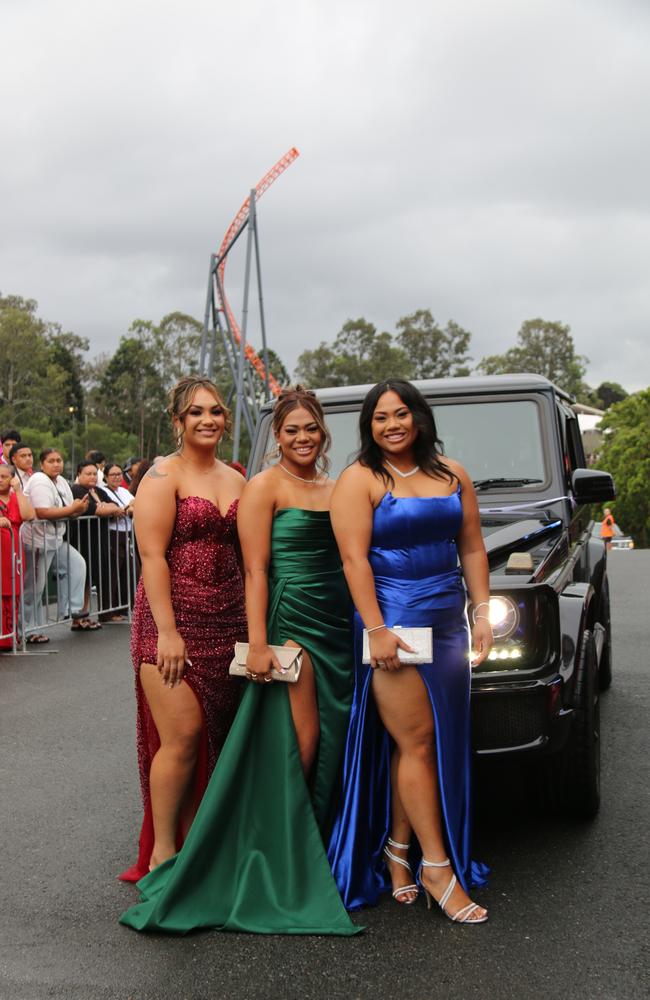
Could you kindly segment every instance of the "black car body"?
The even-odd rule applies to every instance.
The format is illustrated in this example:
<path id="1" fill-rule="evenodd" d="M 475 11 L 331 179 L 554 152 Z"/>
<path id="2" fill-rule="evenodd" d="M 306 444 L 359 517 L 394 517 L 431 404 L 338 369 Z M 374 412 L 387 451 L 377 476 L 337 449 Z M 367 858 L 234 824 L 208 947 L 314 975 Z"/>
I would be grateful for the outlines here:
<path id="1" fill-rule="evenodd" d="M 544 378 L 533 374 L 429 380 L 415 383 L 431 405 L 445 452 L 465 466 L 476 485 L 491 576 L 491 614 L 494 620 L 495 644 L 488 660 L 472 673 L 473 747 L 479 757 L 528 759 L 555 800 L 579 815 L 592 816 L 599 806 L 599 692 L 611 682 L 611 640 L 605 546 L 593 533 L 589 505 L 615 498 L 611 476 L 586 467 L 578 423 L 568 395 Z M 356 450 L 358 414 L 369 385 L 325 389 L 318 392 L 332 436 L 333 475 L 341 471 Z M 260 471 L 272 444 L 269 404 L 262 411 L 250 461 L 250 474 Z"/>

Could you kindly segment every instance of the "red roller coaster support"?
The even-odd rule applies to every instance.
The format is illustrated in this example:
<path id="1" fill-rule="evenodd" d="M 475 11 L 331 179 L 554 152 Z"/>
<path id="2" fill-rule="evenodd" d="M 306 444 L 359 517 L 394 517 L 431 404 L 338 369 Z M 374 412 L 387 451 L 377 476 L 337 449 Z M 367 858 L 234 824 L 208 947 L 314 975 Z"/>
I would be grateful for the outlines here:
<path id="1" fill-rule="evenodd" d="M 216 257 L 221 291 L 221 307 L 227 317 L 229 328 L 238 345 L 241 341 L 241 331 L 225 293 L 225 284 L 224 279 L 226 263 L 229 250 L 248 222 L 250 206 L 250 197 L 247 197 L 226 232 Z M 295 160 L 299 155 L 297 148 L 291 148 L 264 176 L 255 187 L 256 202 L 264 194 L 273 183 Z M 252 347 L 247 342 L 244 348 L 247 361 L 256 371 L 263 382 L 267 382 L 270 391 L 276 397 L 280 391 L 280 386 L 269 370 L 268 377 L 263 361 Z"/>

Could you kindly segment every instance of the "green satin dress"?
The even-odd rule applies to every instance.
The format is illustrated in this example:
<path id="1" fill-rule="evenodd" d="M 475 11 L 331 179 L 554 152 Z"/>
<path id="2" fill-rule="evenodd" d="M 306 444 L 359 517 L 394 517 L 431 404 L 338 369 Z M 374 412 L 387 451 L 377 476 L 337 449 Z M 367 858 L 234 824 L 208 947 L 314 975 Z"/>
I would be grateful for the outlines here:
<path id="1" fill-rule="evenodd" d="M 340 790 L 340 774 L 353 686 L 350 601 L 328 513 L 289 508 L 278 511 L 273 522 L 269 585 L 268 642 L 280 645 L 290 639 L 307 649 L 314 665 L 320 720 L 320 743 L 309 789 L 304 780 L 286 684 L 247 685 L 238 712 L 196 816 L 180 853 L 137 882 L 142 900 L 121 916 L 120 922 L 139 931 L 182 933 L 199 928 L 265 933 L 353 935 L 362 929 L 352 923 L 341 901 L 325 852 Z"/>

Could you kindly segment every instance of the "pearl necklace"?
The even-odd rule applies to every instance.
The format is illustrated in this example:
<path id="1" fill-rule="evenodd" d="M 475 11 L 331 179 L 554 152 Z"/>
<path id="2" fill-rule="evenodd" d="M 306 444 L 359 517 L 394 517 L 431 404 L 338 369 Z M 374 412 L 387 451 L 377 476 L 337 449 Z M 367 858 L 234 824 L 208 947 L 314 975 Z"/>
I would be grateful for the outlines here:
<path id="1" fill-rule="evenodd" d="M 311 480 L 307 480 L 290 472 L 281 462 L 277 462 L 277 467 L 281 468 L 287 475 L 305 485 L 312 486 L 317 485 L 321 485 L 320 480 L 320 475 L 317 473 L 315 477 Z"/>
<path id="2" fill-rule="evenodd" d="M 395 466 L 389 461 L 384 457 L 384 461 L 387 466 L 402 478 L 406 478 L 410 477 L 421 470 L 418 464 L 408 472 L 403 472 Z"/>

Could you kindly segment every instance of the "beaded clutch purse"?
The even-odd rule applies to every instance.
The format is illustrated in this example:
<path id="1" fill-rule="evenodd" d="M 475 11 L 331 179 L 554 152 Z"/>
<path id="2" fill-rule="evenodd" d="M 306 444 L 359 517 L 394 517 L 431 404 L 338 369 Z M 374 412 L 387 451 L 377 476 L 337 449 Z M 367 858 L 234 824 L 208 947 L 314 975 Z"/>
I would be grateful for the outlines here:
<path id="1" fill-rule="evenodd" d="M 393 632 L 416 652 L 410 653 L 404 650 L 397 650 L 400 661 L 406 664 L 412 664 L 431 663 L 433 659 L 433 639 L 432 628 L 391 626 L 388 630 Z M 363 633 L 363 644 L 362 663 L 370 664 L 369 634 L 364 628 Z"/>
<path id="2" fill-rule="evenodd" d="M 281 673 L 274 668 L 271 673 L 272 679 L 276 681 L 294 683 L 298 680 L 302 666 L 302 649 L 297 647 L 271 645 L 270 647 L 285 672 Z M 235 646 L 235 655 L 230 664 L 228 672 L 232 675 L 246 677 L 246 661 L 249 650 L 249 643 L 237 642 Z"/>

